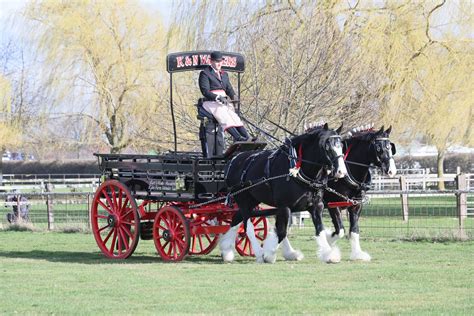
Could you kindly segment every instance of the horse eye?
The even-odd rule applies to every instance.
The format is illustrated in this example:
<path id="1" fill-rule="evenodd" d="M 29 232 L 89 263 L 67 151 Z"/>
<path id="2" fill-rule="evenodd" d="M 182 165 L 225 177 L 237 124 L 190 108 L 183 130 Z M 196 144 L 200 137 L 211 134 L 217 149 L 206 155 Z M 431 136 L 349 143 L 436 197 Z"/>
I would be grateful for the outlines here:
<path id="1" fill-rule="evenodd" d="M 381 151 L 381 147 L 382 146 L 378 145 L 377 144 L 376 149 L 379 153 Z"/>

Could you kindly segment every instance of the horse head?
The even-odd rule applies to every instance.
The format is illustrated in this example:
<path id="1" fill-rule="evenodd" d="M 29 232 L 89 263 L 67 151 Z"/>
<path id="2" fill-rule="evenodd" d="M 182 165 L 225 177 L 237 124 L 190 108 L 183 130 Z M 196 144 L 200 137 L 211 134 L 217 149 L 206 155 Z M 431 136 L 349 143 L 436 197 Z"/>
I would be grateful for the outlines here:
<path id="1" fill-rule="evenodd" d="M 389 136 L 391 132 L 392 127 L 390 126 L 386 131 L 382 125 L 381 129 L 374 134 L 371 142 L 370 151 L 375 165 L 381 168 L 382 172 L 386 173 L 390 177 L 394 177 L 397 171 L 393 157 L 396 152 L 396 148 L 394 143 L 390 142 Z"/>
<path id="2" fill-rule="evenodd" d="M 337 178 L 344 178 L 347 174 L 347 170 L 343 158 L 342 144 L 341 137 L 339 134 L 342 129 L 343 125 L 342 125 L 336 130 L 329 129 L 327 122 L 326 124 L 310 128 L 303 134 L 294 138 L 292 141 L 296 148 L 301 148 L 301 153 L 304 157 L 304 161 L 312 161 L 321 164 L 327 172 Z M 300 147 L 296 145 L 300 143 Z"/>

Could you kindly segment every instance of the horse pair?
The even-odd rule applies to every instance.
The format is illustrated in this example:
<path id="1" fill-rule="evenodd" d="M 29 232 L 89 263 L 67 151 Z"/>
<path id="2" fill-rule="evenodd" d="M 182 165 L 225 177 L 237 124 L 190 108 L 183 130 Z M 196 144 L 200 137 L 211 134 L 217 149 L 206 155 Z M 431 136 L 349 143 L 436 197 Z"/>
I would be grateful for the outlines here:
<path id="1" fill-rule="evenodd" d="M 396 172 L 393 156 L 396 147 L 388 139 L 391 129 L 375 131 L 366 131 L 347 137 L 343 141 L 339 135 L 342 126 L 334 132 L 326 124 L 308 130 L 305 134 L 292 138 L 290 142 L 273 151 L 245 152 L 235 156 L 226 168 L 226 183 L 231 189 L 249 187 L 233 197 L 240 210 L 233 219 L 230 230 L 221 238 L 220 249 L 224 261 L 232 261 L 234 257 L 234 242 L 240 222 L 246 223 L 245 228 L 258 262 L 275 263 L 277 247 L 282 244 L 283 257 L 287 260 L 300 260 L 304 257 L 301 252 L 293 249 L 287 237 L 289 218 L 291 212 L 309 211 L 316 230 L 316 238 L 319 249 L 318 256 L 323 262 L 340 262 L 340 252 L 334 243 L 345 234 L 340 207 L 333 205 L 343 205 L 348 208 L 350 216 L 350 236 L 352 248 L 351 260 L 370 260 L 370 256 L 360 249 L 358 221 L 362 205 L 351 201 L 362 197 L 370 177 L 369 166 L 373 164 L 379 167 L 390 176 L 394 176 Z M 262 248 L 255 236 L 252 223 L 249 218 L 258 214 L 254 210 L 260 202 L 275 207 L 276 217 L 274 230 L 270 230 Z M 334 232 L 325 231 L 322 221 L 323 206 L 327 206 L 335 228 Z M 252 183 L 265 183 L 252 187 Z"/>

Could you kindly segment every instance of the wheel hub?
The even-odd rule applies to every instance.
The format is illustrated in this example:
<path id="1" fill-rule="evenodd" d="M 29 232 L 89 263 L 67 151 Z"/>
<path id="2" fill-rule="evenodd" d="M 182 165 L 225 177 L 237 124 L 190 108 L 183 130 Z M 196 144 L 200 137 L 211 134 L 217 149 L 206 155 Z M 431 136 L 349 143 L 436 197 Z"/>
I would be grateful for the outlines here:
<path id="1" fill-rule="evenodd" d="M 112 214 L 109 214 L 107 220 L 109 227 L 116 227 L 118 221 L 117 220 L 116 216 Z"/>
<path id="2" fill-rule="evenodd" d="M 164 240 L 167 241 L 171 241 L 172 239 L 172 235 L 170 231 L 171 230 L 165 229 L 167 230 L 164 230 L 162 235 Z"/>

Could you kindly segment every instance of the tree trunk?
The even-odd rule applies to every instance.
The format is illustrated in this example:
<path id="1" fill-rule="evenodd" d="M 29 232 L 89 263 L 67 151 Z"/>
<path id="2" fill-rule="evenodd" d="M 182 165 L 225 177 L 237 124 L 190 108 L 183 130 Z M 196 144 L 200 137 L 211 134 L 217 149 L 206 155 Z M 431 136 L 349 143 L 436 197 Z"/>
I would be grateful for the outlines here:
<path id="1" fill-rule="evenodd" d="M 437 172 L 438 178 L 440 178 L 444 177 L 444 156 L 445 154 L 443 150 L 439 150 L 438 148 L 437 163 Z M 441 190 L 445 190 L 445 185 L 444 181 L 439 181 L 438 184 L 438 189 Z"/>
<path id="2" fill-rule="evenodd" d="M 3 186 L 3 155 L 5 152 L 5 150 L 4 149 L 0 149 L 0 186 Z"/>

